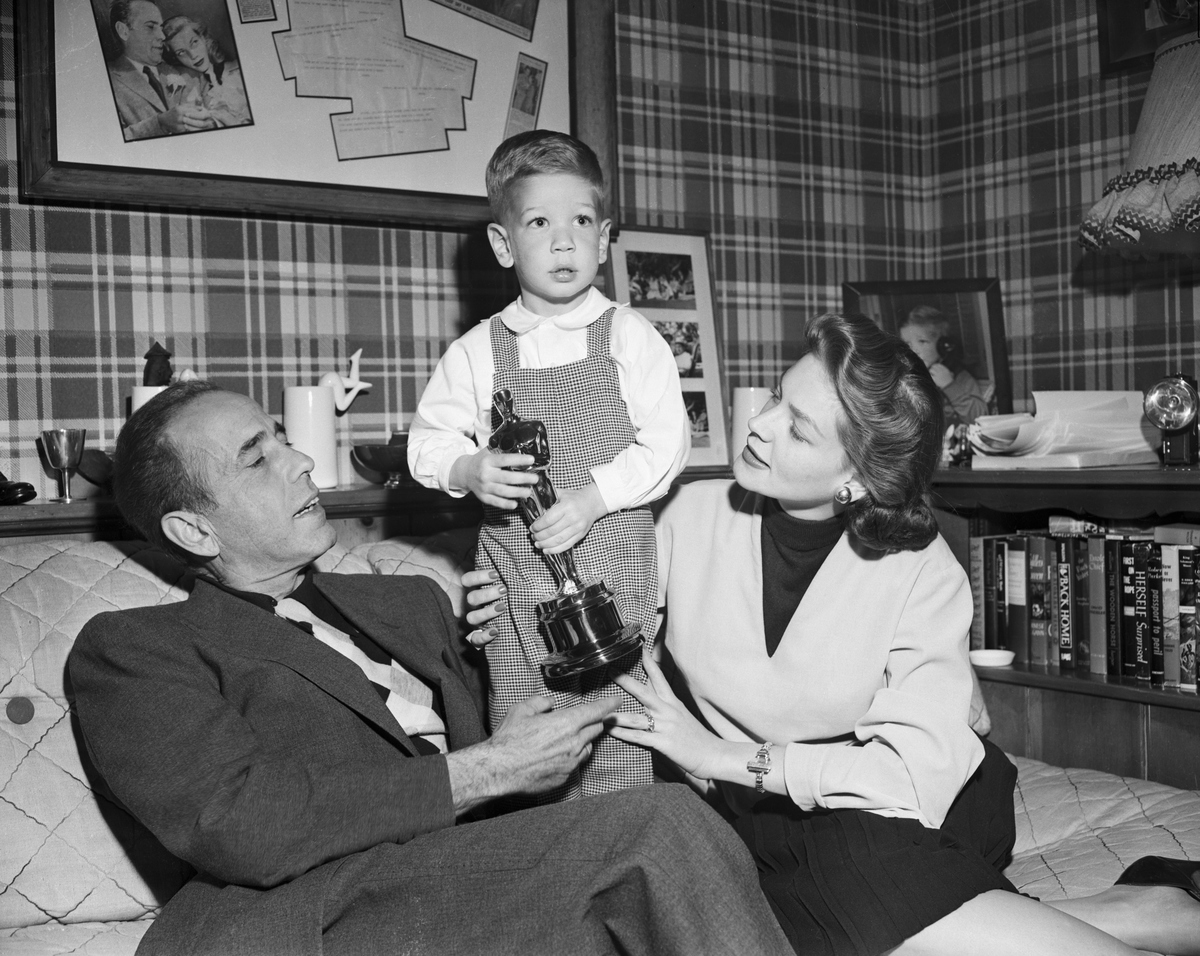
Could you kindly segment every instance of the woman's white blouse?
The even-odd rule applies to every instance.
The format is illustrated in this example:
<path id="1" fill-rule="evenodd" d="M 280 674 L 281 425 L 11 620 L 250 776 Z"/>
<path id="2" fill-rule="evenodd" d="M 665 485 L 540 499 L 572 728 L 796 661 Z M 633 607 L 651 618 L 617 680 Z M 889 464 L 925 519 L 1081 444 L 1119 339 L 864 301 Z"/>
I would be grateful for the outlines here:
<path id="1" fill-rule="evenodd" d="M 928 826 L 939 827 L 958 792 L 983 758 L 982 744 L 968 725 L 972 683 L 967 650 L 973 603 L 966 575 L 941 536 L 920 552 L 857 553 L 843 534 L 808 588 L 773 657 L 766 654 L 762 601 L 761 498 L 725 480 L 686 484 L 671 497 L 658 520 L 660 579 L 667 609 L 666 645 L 707 723 L 724 739 L 783 744 L 783 770 L 790 798 L 801 808 L 853 808 L 918 819 Z M 746 796 L 726 787 L 735 801 Z"/>

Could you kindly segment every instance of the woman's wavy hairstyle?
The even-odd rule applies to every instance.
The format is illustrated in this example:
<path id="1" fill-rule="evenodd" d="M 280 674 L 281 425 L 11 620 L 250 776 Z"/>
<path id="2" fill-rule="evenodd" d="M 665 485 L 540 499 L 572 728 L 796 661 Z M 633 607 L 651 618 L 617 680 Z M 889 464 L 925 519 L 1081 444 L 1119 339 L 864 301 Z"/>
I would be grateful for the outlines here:
<path id="1" fill-rule="evenodd" d="M 178 15 L 170 18 L 163 23 L 162 29 L 167 42 L 164 48 L 164 58 L 174 65 L 184 65 L 171 48 L 169 41 L 187 27 L 191 27 L 198 36 L 205 41 L 206 48 L 210 61 L 214 64 L 224 63 L 227 58 L 219 43 L 211 34 L 204 24 L 190 17 L 182 15 Z"/>
<path id="2" fill-rule="evenodd" d="M 823 314 L 812 320 L 805 331 L 804 354 L 812 354 L 826 370 L 843 407 L 838 426 L 839 437 L 850 464 L 868 493 L 846 508 L 847 527 L 858 543 L 870 549 L 883 551 L 918 550 L 932 542 L 939 531 L 929 500 L 932 477 L 942 455 L 943 414 L 941 396 L 925 365 L 901 339 L 887 333 L 862 315 Z"/>

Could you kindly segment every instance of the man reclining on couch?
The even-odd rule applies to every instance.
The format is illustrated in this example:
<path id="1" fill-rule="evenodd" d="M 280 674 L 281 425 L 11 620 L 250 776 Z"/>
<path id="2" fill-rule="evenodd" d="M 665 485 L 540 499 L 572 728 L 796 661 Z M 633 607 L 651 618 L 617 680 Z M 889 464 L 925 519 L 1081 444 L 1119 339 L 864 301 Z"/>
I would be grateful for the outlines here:
<path id="1" fill-rule="evenodd" d="M 489 740 L 483 731 L 480 679 L 461 657 L 457 624 L 444 594 L 426 577 L 311 574 L 307 566 L 335 543 L 309 475 L 313 461 L 289 446 L 279 426 L 252 400 L 201 381 L 172 387 L 137 411 L 118 436 L 114 484 L 122 514 L 149 540 L 187 558 L 200 575 L 187 602 L 101 614 L 86 624 L 68 660 L 80 722 L 93 761 L 118 799 L 198 875 L 170 900 L 139 946 L 139 954 L 542 953 L 791 953 L 759 891 L 750 859 L 733 831 L 683 786 L 661 785 L 477 820 L 496 797 L 550 790 L 586 757 L 616 699 L 557 712 L 541 697 L 514 708 Z"/>

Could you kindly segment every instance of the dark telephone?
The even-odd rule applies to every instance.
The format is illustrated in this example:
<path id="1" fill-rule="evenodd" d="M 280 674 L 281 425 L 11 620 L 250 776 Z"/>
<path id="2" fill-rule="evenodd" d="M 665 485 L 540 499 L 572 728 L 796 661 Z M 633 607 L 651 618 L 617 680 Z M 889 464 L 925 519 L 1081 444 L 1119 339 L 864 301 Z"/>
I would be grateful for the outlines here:
<path id="1" fill-rule="evenodd" d="M 947 367 L 952 373 L 957 374 L 965 368 L 961 347 L 956 340 L 948 336 L 944 336 L 938 339 L 936 347 L 941 363 Z"/>

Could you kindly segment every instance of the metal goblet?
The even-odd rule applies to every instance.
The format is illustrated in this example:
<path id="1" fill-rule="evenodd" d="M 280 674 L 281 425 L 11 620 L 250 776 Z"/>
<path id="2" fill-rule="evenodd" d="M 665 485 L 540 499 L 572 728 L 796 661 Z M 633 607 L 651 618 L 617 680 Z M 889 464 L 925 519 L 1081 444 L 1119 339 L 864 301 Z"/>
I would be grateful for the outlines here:
<path id="1" fill-rule="evenodd" d="M 70 492 L 70 473 L 80 465 L 85 445 L 87 429 L 47 429 L 42 432 L 43 447 L 48 463 L 56 472 L 59 496 L 48 500 L 57 503 L 70 503 L 72 499 Z"/>

